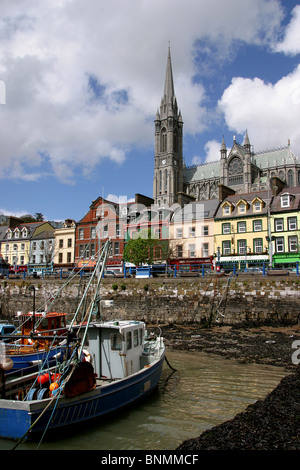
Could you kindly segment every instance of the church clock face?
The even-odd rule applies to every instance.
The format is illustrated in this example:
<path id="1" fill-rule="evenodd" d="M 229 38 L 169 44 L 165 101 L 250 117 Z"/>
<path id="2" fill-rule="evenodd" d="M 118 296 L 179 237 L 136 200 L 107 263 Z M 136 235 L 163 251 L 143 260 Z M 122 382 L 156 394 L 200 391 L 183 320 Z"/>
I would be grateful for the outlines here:
<path id="1" fill-rule="evenodd" d="M 164 160 L 166 159 L 162 160 L 162 164 L 165 165 L 166 164 L 166 160 Z"/>
<path id="2" fill-rule="evenodd" d="M 228 166 L 229 175 L 234 175 L 241 174 L 243 171 L 243 164 L 240 158 L 238 157 L 233 157 Z"/>

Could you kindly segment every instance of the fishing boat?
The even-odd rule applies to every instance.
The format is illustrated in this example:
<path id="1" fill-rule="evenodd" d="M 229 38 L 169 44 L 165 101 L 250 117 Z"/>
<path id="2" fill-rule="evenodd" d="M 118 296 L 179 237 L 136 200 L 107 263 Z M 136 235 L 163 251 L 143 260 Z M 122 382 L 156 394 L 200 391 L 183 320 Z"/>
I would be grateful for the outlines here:
<path id="1" fill-rule="evenodd" d="M 141 399 L 150 393 L 157 385 L 161 375 L 164 357 L 164 346 L 163 339 L 159 336 L 148 338 L 145 329 L 145 323 L 137 321 L 111 321 L 99 323 L 91 323 L 88 329 L 89 341 L 89 347 L 84 349 L 80 358 L 75 354 L 65 368 L 53 369 L 48 371 L 44 370 L 41 374 L 32 374 L 11 380 L 5 384 L 5 394 L 0 401 L 0 438 L 27 439 L 46 430 L 52 430 L 79 423 L 116 411 Z"/>
<path id="2" fill-rule="evenodd" d="M 57 360 L 62 360 L 65 349 L 65 345 L 64 336 L 67 332 L 66 323 L 66 314 L 57 312 L 29 312 L 27 313 L 17 312 L 17 319 L 20 324 L 20 328 L 17 328 L 9 334 L 0 336 L 0 341 L 5 340 L 5 356 L 11 359 L 11 367 L 7 373 L 11 374 L 22 371 L 30 372 L 33 371 L 46 361 L 48 366 L 54 365 Z"/>
<path id="3" fill-rule="evenodd" d="M 117 411 L 140 400 L 153 391 L 159 382 L 165 357 L 164 341 L 160 333 L 149 335 L 144 322 L 135 320 L 104 320 L 99 313 L 100 305 L 99 289 L 110 244 L 104 248 L 95 270 L 96 284 L 91 302 L 85 318 L 78 321 L 78 314 L 81 302 L 68 328 L 67 345 L 68 358 L 52 368 L 41 368 L 38 372 L 7 380 L 3 374 L 0 389 L 0 437 L 14 439 L 20 442 L 41 433 L 88 421 Z M 92 278 L 86 290 L 91 286 Z"/>

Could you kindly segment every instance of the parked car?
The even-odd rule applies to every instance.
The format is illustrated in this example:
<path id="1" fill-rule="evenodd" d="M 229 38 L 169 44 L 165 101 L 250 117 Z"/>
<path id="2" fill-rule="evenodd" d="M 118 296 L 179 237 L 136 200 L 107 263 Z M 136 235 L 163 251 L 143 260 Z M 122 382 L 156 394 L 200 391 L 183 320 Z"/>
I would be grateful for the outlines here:
<path id="1" fill-rule="evenodd" d="M 107 270 L 105 271 L 104 272 L 104 277 L 115 277 L 115 273 L 116 272 Z"/>
<path id="2" fill-rule="evenodd" d="M 246 269 L 242 272 L 245 274 L 249 273 L 250 274 L 261 274 L 263 273 L 263 269 L 259 267 L 250 267 Z"/>

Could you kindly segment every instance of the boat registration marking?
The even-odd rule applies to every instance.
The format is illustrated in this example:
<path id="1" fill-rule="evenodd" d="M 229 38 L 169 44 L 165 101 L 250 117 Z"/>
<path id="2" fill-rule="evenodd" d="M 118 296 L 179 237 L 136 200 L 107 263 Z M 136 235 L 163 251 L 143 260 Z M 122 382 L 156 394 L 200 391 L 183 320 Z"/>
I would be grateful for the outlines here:
<path id="1" fill-rule="evenodd" d="M 144 392 L 148 391 L 150 388 L 151 384 L 151 380 L 148 380 L 148 381 L 144 383 Z"/>

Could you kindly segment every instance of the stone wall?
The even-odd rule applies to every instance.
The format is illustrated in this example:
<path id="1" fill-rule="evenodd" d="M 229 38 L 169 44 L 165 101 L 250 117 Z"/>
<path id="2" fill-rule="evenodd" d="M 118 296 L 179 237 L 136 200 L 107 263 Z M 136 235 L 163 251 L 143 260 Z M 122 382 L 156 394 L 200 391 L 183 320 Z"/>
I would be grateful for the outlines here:
<path id="1" fill-rule="evenodd" d="M 143 280 L 139 279 L 122 279 L 104 280 L 101 288 L 101 295 L 103 299 L 114 299 L 114 306 L 110 308 L 104 308 L 102 312 L 105 318 L 123 318 L 142 319 L 151 324 L 187 324 L 198 323 L 204 326 L 215 325 L 234 325 L 238 326 L 271 325 L 292 325 L 298 323 L 300 311 L 300 294 L 299 287 L 300 279 L 296 277 L 253 277 L 249 275 L 230 278 L 192 278 L 178 279 L 160 278 Z M 35 280 L 34 284 L 36 288 L 36 307 L 43 306 L 45 302 L 49 305 L 51 297 L 58 296 L 50 310 L 54 311 L 63 311 L 71 315 L 75 310 L 80 295 L 78 282 L 72 284 L 64 290 L 60 291 L 62 284 L 60 280 L 47 281 Z M 28 289 L 30 283 L 22 281 L 1 281 L 0 298 L 0 318 L 12 318 L 17 311 L 31 311 L 33 307 L 33 298 Z"/>

